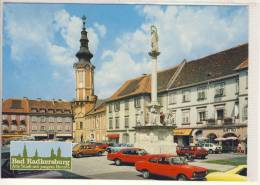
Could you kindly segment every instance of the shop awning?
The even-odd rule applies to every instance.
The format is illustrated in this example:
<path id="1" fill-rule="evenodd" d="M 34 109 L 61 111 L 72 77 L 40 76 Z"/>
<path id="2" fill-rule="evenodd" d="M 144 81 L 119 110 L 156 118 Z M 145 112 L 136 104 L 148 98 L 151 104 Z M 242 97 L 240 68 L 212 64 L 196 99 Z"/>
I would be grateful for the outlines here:
<path id="1" fill-rule="evenodd" d="M 173 135 L 176 136 L 187 136 L 191 135 L 192 129 L 174 129 L 173 131 Z"/>
<path id="2" fill-rule="evenodd" d="M 119 138 L 119 134 L 109 134 L 106 136 L 110 139 L 114 139 Z"/>

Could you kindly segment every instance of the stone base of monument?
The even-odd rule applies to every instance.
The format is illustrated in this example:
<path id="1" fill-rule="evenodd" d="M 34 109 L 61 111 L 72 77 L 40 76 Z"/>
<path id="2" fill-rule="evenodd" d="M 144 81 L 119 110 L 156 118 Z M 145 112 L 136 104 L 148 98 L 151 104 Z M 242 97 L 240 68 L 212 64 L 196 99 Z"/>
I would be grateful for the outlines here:
<path id="1" fill-rule="evenodd" d="M 176 154 L 176 144 L 174 144 L 173 139 L 173 129 L 177 127 L 176 126 L 172 126 L 154 125 L 147 125 L 143 126 L 139 126 L 135 127 L 136 131 L 136 141 L 134 145 L 136 147 L 145 149 L 148 153 L 155 154 Z"/>

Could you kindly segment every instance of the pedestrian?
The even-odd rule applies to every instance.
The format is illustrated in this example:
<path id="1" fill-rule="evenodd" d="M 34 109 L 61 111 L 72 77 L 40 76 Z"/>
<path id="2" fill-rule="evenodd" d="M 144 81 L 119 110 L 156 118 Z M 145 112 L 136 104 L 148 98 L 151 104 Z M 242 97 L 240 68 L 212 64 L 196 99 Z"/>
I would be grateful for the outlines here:
<path id="1" fill-rule="evenodd" d="M 237 150 L 238 153 L 241 153 L 241 147 L 242 149 L 241 143 L 238 143 Z"/>

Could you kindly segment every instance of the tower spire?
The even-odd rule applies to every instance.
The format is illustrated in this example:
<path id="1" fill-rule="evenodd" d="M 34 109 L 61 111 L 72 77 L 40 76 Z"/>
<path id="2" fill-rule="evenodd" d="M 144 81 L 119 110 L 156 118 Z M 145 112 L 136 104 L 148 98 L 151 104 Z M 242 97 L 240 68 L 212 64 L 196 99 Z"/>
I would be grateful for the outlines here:
<path id="1" fill-rule="evenodd" d="M 90 60 L 93 56 L 93 55 L 89 50 L 88 43 L 89 41 L 87 35 L 86 26 L 85 28 L 86 24 L 86 17 L 85 14 L 82 18 L 82 22 L 83 24 L 81 33 L 80 44 L 80 50 L 76 53 L 76 57 L 81 61 L 81 59 L 84 59 L 85 62 L 90 62 Z"/>

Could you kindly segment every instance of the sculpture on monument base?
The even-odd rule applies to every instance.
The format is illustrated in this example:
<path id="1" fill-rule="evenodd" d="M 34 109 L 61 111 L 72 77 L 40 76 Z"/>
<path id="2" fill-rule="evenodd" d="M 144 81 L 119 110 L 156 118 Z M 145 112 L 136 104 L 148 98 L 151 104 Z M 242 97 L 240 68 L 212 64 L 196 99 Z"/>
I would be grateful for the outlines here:
<path id="1" fill-rule="evenodd" d="M 152 54 L 153 52 L 157 53 L 159 52 L 158 41 L 159 39 L 156 26 L 152 25 L 151 28 L 151 50 Z"/>

